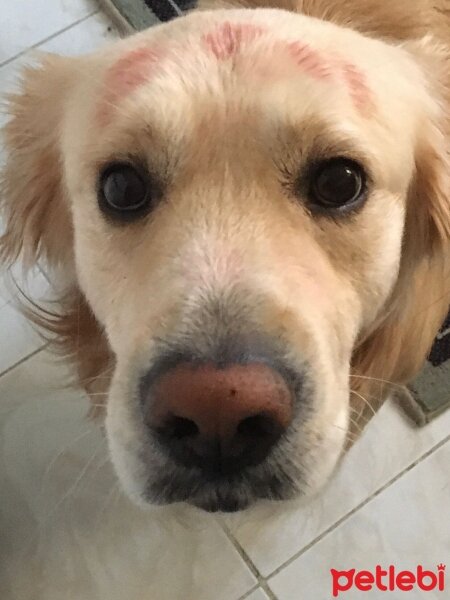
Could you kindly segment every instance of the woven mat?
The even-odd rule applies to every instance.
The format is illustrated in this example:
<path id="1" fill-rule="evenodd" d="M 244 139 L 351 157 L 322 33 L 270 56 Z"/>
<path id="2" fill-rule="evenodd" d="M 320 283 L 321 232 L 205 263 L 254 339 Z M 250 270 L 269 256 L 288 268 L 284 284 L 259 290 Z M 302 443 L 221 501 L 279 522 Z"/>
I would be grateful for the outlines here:
<path id="1" fill-rule="evenodd" d="M 112 18 L 121 31 L 125 33 L 130 33 L 134 31 L 140 31 L 149 27 L 157 23 L 167 21 L 181 15 L 195 6 L 196 0 L 99 0 L 100 5 Z"/>
<path id="2" fill-rule="evenodd" d="M 428 361 L 419 377 L 407 388 L 402 389 L 397 395 L 397 399 L 404 410 L 418 425 L 423 425 L 450 407 L 450 315 L 436 340 Z M 172 19 L 195 7 L 195 0 L 99 0 L 100 4 L 113 19 L 122 32 L 129 33 L 145 29 L 155 24 Z"/>
<path id="3" fill-rule="evenodd" d="M 450 314 L 437 337 L 425 367 L 415 381 L 410 385 L 407 394 L 403 399 L 405 411 L 420 425 L 425 424 L 450 407 Z"/>

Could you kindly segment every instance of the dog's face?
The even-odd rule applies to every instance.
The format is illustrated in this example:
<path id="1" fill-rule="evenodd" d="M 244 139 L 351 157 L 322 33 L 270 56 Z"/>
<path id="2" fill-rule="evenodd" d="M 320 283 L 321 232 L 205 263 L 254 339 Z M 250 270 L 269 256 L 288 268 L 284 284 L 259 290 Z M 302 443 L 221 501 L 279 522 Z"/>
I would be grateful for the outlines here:
<path id="1" fill-rule="evenodd" d="M 116 364 L 108 401 L 106 425 L 113 461 L 125 489 L 143 503 L 189 502 L 210 510 L 237 510 L 261 498 L 283 499 L 316 491 L 331 473 L 344 447 L 350 419 L 350 367 L 356 345 L 376 328 L 396 287 L 401 266 L 408 198 L 416 171 L 415 158 L 426 116 L 434 110 L 420 69 L 406 51 L 314 19 L 279 11 L 233 11 L 195 14 L 120 42 L 109 49 L 79 60 L 65 78 L 59 134 L 64 180 L 73 225 L 76 278 L 94 314 L 105 330 Z"/>

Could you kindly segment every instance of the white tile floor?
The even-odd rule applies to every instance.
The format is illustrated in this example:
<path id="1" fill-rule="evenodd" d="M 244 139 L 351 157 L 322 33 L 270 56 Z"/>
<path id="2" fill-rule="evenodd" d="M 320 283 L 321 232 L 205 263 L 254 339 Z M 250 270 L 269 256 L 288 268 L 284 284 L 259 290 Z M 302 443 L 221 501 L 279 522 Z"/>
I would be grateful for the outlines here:
<path id="1" fill-rule="evenodd" d="M 111 471 L 100 432 L 84 419 L 87 403 L 81 391 L 62 389 L 68 377 L 64 368 L 44 350 L 42 342 L 18 314 L 0 274 L 0 599 L 7 600 L 235 600 L 245 597 L 249 600 L 327 600 L 332 597 L 330 569 L 373 568 L 378 564 L 412 568 L 421 563 L 433 569 L 439 561 L 450 565 L 450 414 L 446 414 L 422 430 L 414 430 L 392 405 L 386 405 L 347 457 L 325 493 L 307 505 L 263 506 L 237 517 L 215 518 L 184 507 L 142 513 L 123 497 Z M 63 53 L 80 53 L 101 45 L 116 35 L 92 0 L 3 0 L 0 19 L 0 94 L 12 88 L 19 67 L 30 58 L 27 50 L 32 46 Z M 362 593 L 348 592 L 343 598 L 380 598 L 379 591 Z M 47 285 L 38 273 L 32 281 L 32 290 L 41 294 Z M 405 598 L 443 598 L 446 594 L 409 592 Z M 386 595 L 397 600 L 396 592 Z"/>

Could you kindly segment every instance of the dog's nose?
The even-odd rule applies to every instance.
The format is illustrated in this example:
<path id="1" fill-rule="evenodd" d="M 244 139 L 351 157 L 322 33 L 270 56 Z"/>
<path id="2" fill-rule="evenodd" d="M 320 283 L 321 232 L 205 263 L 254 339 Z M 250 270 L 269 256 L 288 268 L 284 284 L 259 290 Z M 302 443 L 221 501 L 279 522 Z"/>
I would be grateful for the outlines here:
<path id="1" fill-rule="evenodd" d="M 189 467 L 197 467 L 215 477 L 234 472 L 246 466 L 255 465 L 263 460 L 291 422 L 293 409 L 292 394 L 284 376 L 264 363 L 236 364 L 223 368 L 212 365 L 197 365 L 182 363 L 163 374 L 155 383 L 147 395 L 144 410 L 147 425 L 155 432 L 162 445 L 177 462 Z"/>

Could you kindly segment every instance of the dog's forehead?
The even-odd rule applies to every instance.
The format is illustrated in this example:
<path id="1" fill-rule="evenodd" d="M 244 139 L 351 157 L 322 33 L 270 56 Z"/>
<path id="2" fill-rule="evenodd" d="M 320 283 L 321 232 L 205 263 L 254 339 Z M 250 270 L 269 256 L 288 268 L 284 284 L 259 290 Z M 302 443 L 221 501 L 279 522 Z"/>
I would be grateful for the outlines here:
<path id="1" fill-rule="evenodd" d="M 116 106 L 144 86 L 150 86 L 157 81 L 160 91 L 165 82 L 169 89 L 176 81 L 190 82 L 192 89 L 198 92 L 206 84 L 210 92 L 215 81 L 227 78 L 242 85 L 251 84 L 257 87 L 302 81 L 316 83 L 322 90 L 331 88 L 343 90 L 356 111 L 365 118 L 370 118 L 376 111 L 376 101 L 370 81 L 370 67 L 362 58 L 362 54 L 373 52 L 368 40 L 351 31 L 307 17 L 281 11 L 263 10 L 259 11 L 229 10 L 210 13 L 198 13 L 136 36 L 121 47 L 108 66 L 104 75 L 98 115 L 100 120 L 105 123 L 112 118 Z"/>
<path id="2" fill-rule="evenodd" d="M 364 141 L 369 146 L 383 146 L 400 157 L 408 153 L 423 106 L 423 73 L 406 50 L 369 38 L 349 29 L 306 16 L 273 9 L 249 10 L 242 9 L 195 13 L 143 32 L 120 42 L 101 56 L 97 90 L 87 116 L 89 125 L 106 131 L 112 125 L 115 131 L 143 131 L 143 124 L 171 138 L 193 139 L 211 123 L 220 124 L 228 131 L 236 123 L 236 129 L 251 123 L 269 135 L 283 130 L 283 124 L 288 127 L 316 118 L 334 125 L 334 129 Z"/>

